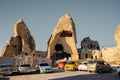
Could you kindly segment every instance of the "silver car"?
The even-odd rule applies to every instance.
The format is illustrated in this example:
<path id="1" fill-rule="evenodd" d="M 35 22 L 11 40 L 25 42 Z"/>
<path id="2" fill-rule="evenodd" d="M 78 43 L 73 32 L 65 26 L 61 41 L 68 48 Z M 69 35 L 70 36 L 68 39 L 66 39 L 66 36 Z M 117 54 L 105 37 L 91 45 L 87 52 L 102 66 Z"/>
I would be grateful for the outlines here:
<path id="1" fill-rule="evenodd" d="M 31 65 L 29 64 L 23 64 L 19 65 L 18 69 L 18 73 L 30 73 L 31 71 Z"/>
<path id="2" fill-rule="evenodd" d="M 38 63 L 36 66 L 36 70 L 38 73 L 38 70 L 41 74 L 42 73 L 52 72 L 52 67 L 46 62 L 41 62 L 43 63 Z"/>
<path id="3" fill-rule="evenodd" d="M 1 64 L 0 67 L 0 75 L 11 75 L 12 74 L 13 66 L 12 64 Z"/>
<path id="4" fill-rule="evenodd" d="M 99 73 L 99 74 L 108 72 L 112 72 L 111 64 L 110 66 L 106 61 L 102 60 L 90 60 L 89 62 L 88 60 L 87 68 L 88 66 L 88 71 L 91 72 L 95 72 Z"/>

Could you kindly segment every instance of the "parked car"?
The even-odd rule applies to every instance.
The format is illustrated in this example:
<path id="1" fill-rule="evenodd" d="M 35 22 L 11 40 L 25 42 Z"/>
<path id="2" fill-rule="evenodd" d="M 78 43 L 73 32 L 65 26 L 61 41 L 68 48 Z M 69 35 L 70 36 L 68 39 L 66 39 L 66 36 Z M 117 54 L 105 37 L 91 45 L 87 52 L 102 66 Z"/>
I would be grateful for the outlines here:
<path id="1" fill-rule="evenodd" d="M 30 73 L 31 71 L 31 65 L 29 64 L 22 64 L 18 66 L 18 73 Z"/>
<path id="2" fill-rule="evenodd" d="M 0 75 L 11 75 L 12 74 L 13 66 L 12 64 L 1 64 L 0 67 Z"/>
<path id="3" fill-rule="evenodd" d="M 88 71 L 91 72 L 96 72 L 100 74 L 103 73 L 108 72 L 112 72 L 112 68 L 111 67 L 106 61 L 102 60 L 90 60 L 90 62 L 89 60 L 87 65 L 88 67 Z"/>
<path id="4" fill-rule="evenodd" d="M 64 70 L 67 71 L 73 71 L 78 69 L 78 63 L 74 61 L 67 61 L 67 63 L 65 65 Z"/>
<path id="5" fill-rule="evenodd" d="M 87 71 L 87 62 L 80 62 L 79 66 L 78 64 L 78 69 L 79 71 L 83 70 Z"/>
<path id="6" fill-rule="evenodd" d="M 120 76 L 120 64 L 117 68 L 117 71 Z"/>
<path id="7" fill-rule="evenodd" d="M 59 62 L 57 65 L 58 69 L 64 69 L 65 64 L 68 62 L 64 61 L 63 62 Z"/>
<path id="8" fill-rule="evenodd" d="M 52 72 L 52 67 L 46 62 L 40 62 L 42 63 L 38 63 L 36 66 L 36 71 L 42 73 Z"/>

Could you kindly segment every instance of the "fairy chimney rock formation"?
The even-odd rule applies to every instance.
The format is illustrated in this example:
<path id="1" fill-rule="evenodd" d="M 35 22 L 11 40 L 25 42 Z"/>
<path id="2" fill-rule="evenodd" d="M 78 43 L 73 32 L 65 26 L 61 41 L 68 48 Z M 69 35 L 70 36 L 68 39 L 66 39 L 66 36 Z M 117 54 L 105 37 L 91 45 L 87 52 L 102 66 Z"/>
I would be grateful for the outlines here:
<path id="1" fill-rule="evenodd" d="M 112 63 L 113 64 L 120 64 L 120 24 L 119 24 L 116 29 L 114 35 L 116 44 L 118 45 L 113 47 L 108 47 L 102 48 L 102 58 L 108 62 Z"/>
<path id="2" fill-rule="evenodd" d="M 119 23 L 118 28 L 117 26 L 114 36 L 115 34 L 115 40 L 117 44 L 117 45 L 120 49 L 120 25 Z"/>
<path id="3" fill-rule="evenodd" d="M 1 53 L 3 57 L 4 56 L 11 57 L 14 55 L 20 54 L 21 52 L 26 53 L 30 53 L 35 50 L 35 43 L 33 37 L 32 37 L 30 32 L 26 25 L 21 18 L 14 26 L 14 36 L 12 37 L 11 38 L 8 42 L 7 40 L 7 43 L 3 49 Z"/>
<path id="4" fill-rule="evenodd" d="M 76 41 L 77 43 L 76 38 L 76 34 L 75 25 L 72 19 L 69 14 L 66 14 L 60 18 L 52 34 L 51 35 L 51 36 L 48 42 L 48 53 L 47 58 L 50 58 L 48 59 L 53 58 L 55 57 L 54 56 L 54 55 L 58 56 L 54 58 L 58 58 L 60 58 L 60 56 L 66 57 L 68 54 L 69 58 L 70 56 L 72 60 L 78 60 L 78 54 L 76 46 Z M 64 54 L 65 52 L 66 54 L 66 55 Z M 61 52 L 61 55 L 60 54 Z M 64 55 L 66 56 L 63 56 Z"/>
<path id="5" fill-rule="evenodd" d="M 35 50 L 35 43 L 33 37 L 32 37 L 30 32 L 26 25 L 21 18 L 14 26 L 14 37 L 19 36 L 21 38 L 22 42 L 22 51 L 28 53 L 29 53 L 33 50 Z"/>

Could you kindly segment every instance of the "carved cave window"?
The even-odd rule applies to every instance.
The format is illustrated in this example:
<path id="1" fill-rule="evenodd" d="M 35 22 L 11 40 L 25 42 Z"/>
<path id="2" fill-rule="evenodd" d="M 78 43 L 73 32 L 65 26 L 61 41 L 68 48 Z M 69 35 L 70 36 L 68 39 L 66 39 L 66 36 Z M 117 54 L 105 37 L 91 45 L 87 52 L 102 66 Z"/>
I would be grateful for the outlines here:
<path id="1" fill-rule="evenodd" d="M 33 54 L 33 58 L 35 55 L 36 54 Z"/>
<path id="2" fill-rule="evenodd" d="M 91 59 L 93 59 L 93 56 L 91 56 Z"/>
<path id="3" fill-rule="evenodd" d="M 55 49 L 57 51 L 63 51 L 63 47 L 62 44 L 56 44 Z"/>
<path id="4" fill-rule="evenodd" d="M 16 45 L 12 45 L 13 49 L 14 48 L 18 47 Z"/>
<path id="5" fill-rule="evenodd" d="M 88 58 L 88 54 L 85 54 L 85 58 Z"/>
<path id="6" fill-rule="evenodd" d="M 72 37 L 72 32 L 71 31 L 67 31 L 63 30 L 63 31 L 60 36 L 61 37 Z"/>
<path id="7" fill-rule="evenodd" d="M 25 53 L 25 56 L 28 56 L 28 53 Z"/>
<path id="8" fill-rule="evenodd" d="M 7 45 L 7 49 L 9 46 L 10 45 Z"/>

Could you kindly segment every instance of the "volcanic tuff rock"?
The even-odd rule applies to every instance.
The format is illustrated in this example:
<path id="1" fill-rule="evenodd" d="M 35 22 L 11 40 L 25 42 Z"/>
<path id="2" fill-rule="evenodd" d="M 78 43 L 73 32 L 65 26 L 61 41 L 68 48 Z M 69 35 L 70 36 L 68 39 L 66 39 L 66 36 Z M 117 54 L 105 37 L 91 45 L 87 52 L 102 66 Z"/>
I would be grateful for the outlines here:
<path id="1" fill-rule="evenodd" d="M 4 47 L 1 53 L 2 53 L 2 56 L 8 56 L 8 57 L 19 54 L 22 52 L 23 53 L 28 53 L 28 54 L 32 52 L 33 51 L 35 51 L 35 43 L 33 37 L 32 37 L 30 32 L 26 25 L 21 18 L 14 26 L 14 35 L 15 36 L 11 37 L 11 40 L 7 42 L 6 46 Z"/>
<path id="2" fill-rule="evenodd" d="M 14 36 L 16 37 L 17 36 L 21 37 L 22 43 L 22 51 L 28 53 L 32 51 L 33 50 L 35 50 L 35 43 L 33 37 L 32 37 L 30 32 L 26 25 L 23 21 L 24 20 L 20 20 L 15 24 L 14 29 Z"/>
<path id="3" fill-rule="evenodd" d="M 116 43 L 117 43 L 117 46 L 113 47 L 106 47 L 102 49 L 102 58 L 108 62 L 118 64 L 120 64 L 120 24 L 119 24 L 115 31 L 114 35 Z"/>
<path id="4" fill-rule="evenodd" d="M 114 36 L 115 36 L 115 40 L 117 44 L 117 45 L 120 49 L 120 23 L 116 29 Z"/>
<path id="5" fill-rule="evenodd" d="M 74 23 L 72 19 L 69 14 L 65 14 L 64 16 L 60 18 L 52 34 L 51 35 L 51 36 L 48 42 L 48 53 L 47 58 L 50 58 L 57 53 L 61 51 L 65 52 L 66 53 L 71 55 L 71 59 L 74 60 L 78 60 L 78 54 L 76 46 L 76 41 L 77 43 L 76 38 L 76 32 Z"/>

